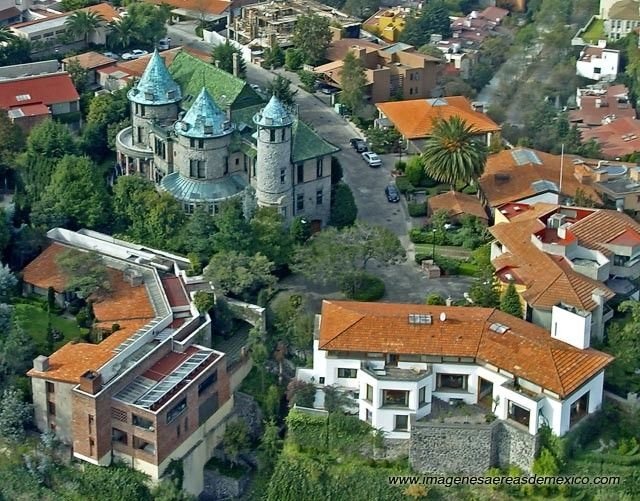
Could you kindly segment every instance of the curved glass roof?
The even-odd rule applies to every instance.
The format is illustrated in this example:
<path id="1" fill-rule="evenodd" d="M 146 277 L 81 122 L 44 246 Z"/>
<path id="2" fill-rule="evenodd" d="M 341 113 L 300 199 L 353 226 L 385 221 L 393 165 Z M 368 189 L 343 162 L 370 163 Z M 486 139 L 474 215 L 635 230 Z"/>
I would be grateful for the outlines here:
<path id="1" fill-rule="evenodd" d="M 184 176 L 178 172 L 174 172 L 162 178 L 161 183 L 161 188 L 170 193 L 177 199 L 183 202 L 190 203 L 204 203 L 220 201 L 225 199 L 242 193 L 247 185 L 246 179 L 241 174 L 234 174 L 213 180 L 202 180 L 194 179 Z"/>

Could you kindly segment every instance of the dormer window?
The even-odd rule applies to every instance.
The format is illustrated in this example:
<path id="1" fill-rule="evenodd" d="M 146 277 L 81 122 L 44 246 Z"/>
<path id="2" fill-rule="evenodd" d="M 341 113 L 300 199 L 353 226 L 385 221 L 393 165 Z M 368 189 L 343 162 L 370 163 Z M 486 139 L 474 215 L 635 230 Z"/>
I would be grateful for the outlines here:
<path id="1" fill-rule="evenodd" d="M 204 128 L 204 133 L 210 135 L 214 134 L 213 133 L 213 126 L 211 125 L 205 125 Z"/>
<path id="2" fill-rule="evenodd" d="M 169 92 L 168 90 L 167 97 L 170 101 L 171 100 L 175 99 L 176 95 L 176 91 L 174 90 L 170 90 Z"/>
<path id="3" fill-rule="evenodd" d="M 149 101 L 153 101 L 154 100 L 154 96 L 153 93 L 149 92 L 145 92 L 144 95 L 145 95 L 145 99 Z"/>

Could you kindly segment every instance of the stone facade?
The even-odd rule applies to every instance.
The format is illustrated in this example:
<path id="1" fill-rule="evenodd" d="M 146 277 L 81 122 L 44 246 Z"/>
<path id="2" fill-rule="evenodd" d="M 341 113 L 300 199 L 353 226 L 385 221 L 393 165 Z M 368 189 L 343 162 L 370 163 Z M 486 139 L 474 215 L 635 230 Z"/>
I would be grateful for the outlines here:
<path id="1" fill-rule="evenodd" d="M 448 424 L 429 422 L 416 424 L 411 434 L 409 458 L 412 468 L 418 472 L 429 474 L 482 474 L 492 467 L 505 467 L 511 464 L 518 466 L 526 471 L 530 471 L 539 445 L 538 435 L 534 436 L 504 421 L 495 421 L 488 424 Z"/>

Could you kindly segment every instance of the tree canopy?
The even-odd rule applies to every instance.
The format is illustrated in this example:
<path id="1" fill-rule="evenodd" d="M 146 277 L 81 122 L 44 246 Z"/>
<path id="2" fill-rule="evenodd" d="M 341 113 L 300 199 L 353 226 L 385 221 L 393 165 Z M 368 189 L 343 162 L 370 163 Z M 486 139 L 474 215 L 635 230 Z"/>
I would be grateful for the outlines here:
<path id="1" fill-rule="evenodd" d="M 214 286 L 217 290 L 226 295 L 230 294 L 245 300 L 255 296 L 259 290 L 265 287 L 271 287 L 276 284 L 276 279 L 272 272 L 275 265 L 260 253 L 251 256 L 231 250 L 219 252 L 212 257 L 205 271 L 205 276 Z"/>
<path id="2" fill-rule="evenodd" d="M 340 74 L 341 84 L 340 102 L 346 106 L 354 115 L 360 110 L 364 103 L 364 88 L 367 83 L 364 67 L 361 60 L 350 50 L 344 57 L 342 69 Z"/>
<path id="3" fill-rule="evenodd" d="M 271 95 L 275 95 L 284 105 L 290 106 L 294 104 L 295 98 L 298 92 L 298 90 L 291 89 L 291 81 L 280 75 L 278 75 L 268 83 L 267 91 Z"/>
<path id="4" fill-rule="evenodd" d="M 314 13 L 298 17 L 294 26 L 292 40 L 292 45 L 303 54 L 303 63 L 312 65 L 316 65 L 324 59 L 325 52 L 331 40 L 330 22 L 327 18 Z"/>
<path id="5" fill-rule="evenodd" d="M 66 31 L 71 37 L 82 38 L 84 42 L 87 46 L 90 37 L 97 29 L 104 25 L 106 21 L 103 16 L 95 12 L 79 10 L 69 15 L 65 22 Z"/>
<path id="6" fill-rule="evenodd" d="M 519 318 L 522 318 L 523 314 L 522 305 L 520 299 L 513 282 L 510 282 L 507 287 L 502 296 L 500 300 L 500 309 L 504 312 Z"/>
<path id="7" fill-rule="evenodd" d="M 415 13 L 407 18 L 405 27 L 400 36 L 400 41 L 410 44 L 416 47 L 420 47 L 429 42 L 432 34 L 439 34 L 445 39 L 451 37 L 451 22 L 449 18 L 449 11 L 446 5 L 439 0 L 427 2 L 419 13 Z"/>
<path id="8" fill-rule="evenodd" d="M 449 184 L 454 188 L 459 184 L 467 184 L 478 179 L 484 171 L 488 152 L 486 145 L 478 138 L 475 129 L 464 120 L 457 116 L 453 116 L 448 119 L 436 119 L 431 135 L 426 141 L 422 156 L 425 164 L 425 169 L 427 176 L 440 182 Z"/>
<path id="9" fill-rule="evenodd" d="M 325 283 L 332 282 L 341 284 L 345 291 L 352 295 L 356 295 L 360 288 L 363 277 L 363 273 L 372 260 L 383 266 L 403 261 L 405 257 L 405 252 L 397 236 L 384 227 L 372 226 L 360 222 L 354 225 L 340 230 L 329 228 L 315 235 L 311 238 L 307 244 L 297 250 L 294 257 L 293 270 L 302 274 L 310 279 Z"/>
<path id="10" fill-rule="evenodd" d="M 352 225 L 356 220 L 358 212 L 353 193 L 347 184 L 339 181 L 334 187 L 331 202 L 331 211 L 329 224 L 338 228 L 343 228 Z"/>
<path id="11" fill-rule="evenodd" d="M 81 297 L 86 298 L 92 295 L 102 296 L 108 294 L 111 289 L 111 285 L 107 268 L 101 256 L 95 252 L 84 252 L 73 249 L 69 249 L 57 257 L 57 264 L 63 272 L 66 279 L 65 288 L 70 291 L 76 291 Z"/>
<path id="12" fill-rule="evenodd" d="M 215 46 L 212 51 L 212 62 L 221 69 L 232 74 L 234 73 L 234 65 L 233 60 L 235 54 L 238 60 L 238 77 L 245 78 L 246 72 L 246 63 L 239 48 L 235 47 L 228 39 L 223 43 Z"/>

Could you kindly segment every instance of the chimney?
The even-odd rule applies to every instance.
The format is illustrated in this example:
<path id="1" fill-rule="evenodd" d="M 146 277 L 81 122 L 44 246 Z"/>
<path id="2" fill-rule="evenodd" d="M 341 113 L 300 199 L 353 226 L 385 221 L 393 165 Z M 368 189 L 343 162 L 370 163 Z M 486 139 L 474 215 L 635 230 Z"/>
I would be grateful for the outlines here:
<path id="1" fill-rule="evenodd" d="M 600 306 L 604 305 L 605 298 L 605 294 L 603 290 L 599 289 L 595 289 L 592 294 L 592 298 L 594 302 Z"/>
<path id="2" fill-rule="evenodd" d="M 48 356 L 40 355 L 34 359 L 33 362 L 33 366 L 36 371 L 40 372 L 44 372 L 48 371 L 49 367 L 49 360 Z"/>
<path id="3" fill-rule="evenodd" d="M 102 388 L 102 381 L 100 373 L 91 370 L 84 373 L 80 378 L 80 390 L 93 395 L 97 394 Z"/>
<path id="4" fill-rule="evenodd" d="M 232 56 L 233 64 L 233 74 L 235 77 L 239 77 L 240 71 L 240 63 L 239 59 L 240 55 L 236 52 L 234 52 Z"/>

